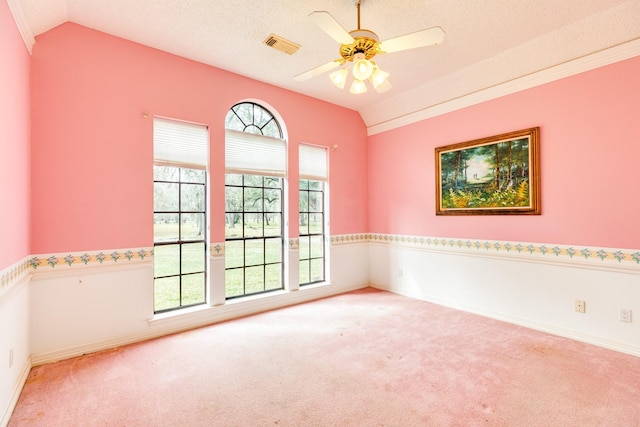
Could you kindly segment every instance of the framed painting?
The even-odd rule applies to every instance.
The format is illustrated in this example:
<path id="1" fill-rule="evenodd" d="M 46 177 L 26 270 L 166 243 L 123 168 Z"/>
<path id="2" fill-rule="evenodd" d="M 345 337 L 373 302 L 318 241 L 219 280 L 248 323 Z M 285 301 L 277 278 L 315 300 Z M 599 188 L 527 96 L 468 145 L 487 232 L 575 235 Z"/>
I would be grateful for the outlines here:
<path id="1" fill-rule="evenodd" d="M 436 174 L 436 215 L 512 215 L 516 214 L 537 215 L 541 214 L 540 201 L 539 152 L 539 127 L 536 127 L 476 140 L 458 143 L 441 147 L 435 148 Z"/>

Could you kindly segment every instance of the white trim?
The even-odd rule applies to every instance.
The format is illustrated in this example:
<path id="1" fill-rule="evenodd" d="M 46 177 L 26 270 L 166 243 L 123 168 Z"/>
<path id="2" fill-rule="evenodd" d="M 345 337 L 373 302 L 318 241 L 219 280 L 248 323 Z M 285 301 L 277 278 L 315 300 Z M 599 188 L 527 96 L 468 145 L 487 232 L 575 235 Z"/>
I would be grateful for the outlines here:
<path id="1" fill-rule="evenodd" d="M 182 314 L 148 320 L 150 327 L 146 331 L 67 348 L 61 350 L 31 355 L 31 361 L 34 367 L 40 365 L 117 347 L 163 336 L 170 334 L 262 312 L 310 301 L 367 287 L 368 283 L 356 284 L 358 285 L 342 286 L 330 285 L 314 287 L 294 292 L 276 292 L 253 298 L 243 298 L 218 306 L 210 307 L 205 305 L 198 310 L 194 309 Z"/>
<path id="2" fill-rule="evenodd" d="M 22 369 L 17 381 L 14 386 L 13 392 L 6 408 L 5 409 L 4 413 L 0 419 L 0 426 L 7 426 L 13 412 L 18 401 L 23 388 L 28 378 L 29 373 L 32 367 L 31 357 L 28 357 L 25 362 Z"/>
<path id="3" fill-rule="evenodd" d="M 54 268 L 48 266 L 44 267 L 40 267 L 36 270 L 32 270 L 31 277 L 31 281 L 35 282 L 46 279 L 65 277 L 73 277 L 81 280 L 82 275 L 95 274 L 117 271 L 123 271 L 139 269 L 143 267 L 146 268 L 153 265 L 153 258 L 148 256 L 145 260 L 133 259 L 131 261 L 125 260 L 117 262 L 110 261 L 102 264 L 96 263 L 91 263 L 86 265 L 80 264 L 75 264 L 71 266 L 65 264 L 58 265 Z"/>
<path id="4" fill-rule="evenodd" d="M 528 74 L 512 80 L 470 93 L 384 122 L 372 125 L 367 127 L 367 132 L 369 136 L 391 130 L 484 102 L 531 88 L 631 58 L 640 55 L 640 39 L 636 39 L 588 55 Z"/>
<path id="5" fill-rule="evenodd" d="M 33 33 L 28 22 L 21 0 L 7 0 L 7 3 L 16 23 L 17 27 L 30 55 L 32 53 L 32 49 L 35 43 L 35 38 Z"/>
<path id="6" fill-rule="evenodd" d="M 375 284 L 370 284 L 371 287 L 404 296 L 425 301 L 497 320 L 556 335 L 595 345 L 635 356 L 640 356 L 640 347 L 632 345 L 612 341 L 573 330 L 511 315 L 504 313 L 491 310 L 488 310 L 465 304 L 456 303 L 452 301 L 432 296 L 418 295 L 396 289 L 389 289 L 388 287 Z"/>

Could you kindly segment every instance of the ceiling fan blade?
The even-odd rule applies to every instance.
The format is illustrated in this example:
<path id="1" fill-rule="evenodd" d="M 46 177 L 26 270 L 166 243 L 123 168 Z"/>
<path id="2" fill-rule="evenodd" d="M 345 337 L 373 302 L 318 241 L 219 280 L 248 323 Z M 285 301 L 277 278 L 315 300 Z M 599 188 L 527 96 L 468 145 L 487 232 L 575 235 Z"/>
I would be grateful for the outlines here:
<path id="1" fill-rule="evenodd" d="M 396 52 L 415 48 L 433 45 L 441 43 L 444 39 L 445 34 L 441 27 L 433 27 L 428 29 L 408 34 L 384 41 L 380 43 L 379 48 L 380 52 L 389 53 Z"/>
<path id="2" fill-rule="evenodd" d="M 355 42 L 353 38 L 327 11 L 314 11 L 309 16 L 315 24 L 337 42 L 341 44 L 350 44 Z"/>
<path id="3" fill-rule="evenodd" d="M 305 81 L 313 77 L 317 76 L 337 67 L 341 65 L 341 60 L 335 60 L 305 72 L 293 77 L 297 81 Z"/>

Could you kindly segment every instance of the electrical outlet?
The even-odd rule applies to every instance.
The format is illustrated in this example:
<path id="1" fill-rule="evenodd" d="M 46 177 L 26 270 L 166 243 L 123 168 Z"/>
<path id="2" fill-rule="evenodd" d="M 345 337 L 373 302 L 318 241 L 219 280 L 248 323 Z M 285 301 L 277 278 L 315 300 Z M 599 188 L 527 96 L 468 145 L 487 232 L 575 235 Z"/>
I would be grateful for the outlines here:
<path id="1" fill-rule="evenodd" d="M 398 275 L 399 277 L 403 277 L 403 269 L 399 269 L 398 271 Z"/>
<path id="2" fill-rule="evenodd" d="M 626 322 L 631 323 L 632 319 L 631 314 L 632 314 L 631 309 L 627 309 L 621 308 L 619 314 L 619 320 L 622 322 Z"/>
<path id="3" fill-rule="evenodd" d="M 575 303 L 575 311 L 581 313 L 585 313 L 586 309 L 586 305 L 585 301 L 581 300 L 576 300 Z"/>
<path id="4" fill-rule="evenodd" d="M 14 359 L 13 352 L 13 348 L 9 349 L 9 367 L 10 369 L 13 365 Z"/>

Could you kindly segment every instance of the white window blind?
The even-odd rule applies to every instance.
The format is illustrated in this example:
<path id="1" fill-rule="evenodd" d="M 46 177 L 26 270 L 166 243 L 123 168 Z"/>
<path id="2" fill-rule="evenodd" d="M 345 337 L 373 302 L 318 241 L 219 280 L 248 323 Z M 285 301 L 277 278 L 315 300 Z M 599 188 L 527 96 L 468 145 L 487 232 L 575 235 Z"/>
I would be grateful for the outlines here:
<path id="1" fill-rule="evenodd" d="M 254 174 L 284 177 L 286 168 L 286 145 L 284 140 L 277 138 L 226 129 L 225 134 L 225 164 L 227 173 Z"/>
<path id="2" fill-rule="evenodd" d="M 209 136 L 207 126 L 159 118 L 154 118 L 154 160 L 161 163 L 166 162 L 197 168 L 206 168 L 208 161 L 208 154 Z"/>
<path id="3" fill-rule="evenodd" d="M 327 181 L 327 148 L 304 144 L 299 144 L 299 175 L 301 179 L 309 179 L 321 181 Z"/>

